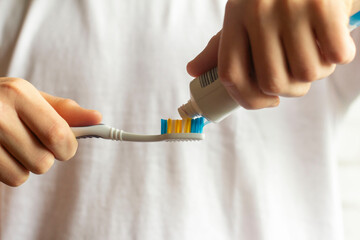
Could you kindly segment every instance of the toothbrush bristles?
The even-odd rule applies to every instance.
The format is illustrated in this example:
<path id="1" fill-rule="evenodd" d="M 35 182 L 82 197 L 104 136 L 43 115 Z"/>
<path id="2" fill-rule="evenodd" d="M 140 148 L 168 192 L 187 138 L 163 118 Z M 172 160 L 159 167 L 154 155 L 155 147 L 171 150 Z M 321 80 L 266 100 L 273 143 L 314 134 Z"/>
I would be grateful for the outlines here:
<path id="1" fill-rule="evenodd" d="M 191 118 L 179 120 L 167 119 L 161 119 L 161 134 L 180 133 L 203 133 L 204 122 L 205 122 L 203 117 L 198 117 L 200 118 L 191 119 Z"/>

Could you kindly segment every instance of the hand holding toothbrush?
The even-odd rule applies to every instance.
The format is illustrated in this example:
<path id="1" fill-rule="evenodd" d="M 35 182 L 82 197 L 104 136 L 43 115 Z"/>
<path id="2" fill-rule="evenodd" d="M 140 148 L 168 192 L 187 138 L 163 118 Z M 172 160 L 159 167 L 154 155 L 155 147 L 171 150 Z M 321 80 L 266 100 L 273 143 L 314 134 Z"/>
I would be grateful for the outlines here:
<path id="1" fill-rule="evenodd" d="M 229 0 L 226 6 L 224 22 L 222 30 L 212 38 L 204 50 L 192 61 L 187 66 L 188 72 L 193 76 L 198 76 L 214 67 L 218 66 L 219 77 L 227 90 L 240 105 L 247 109 L 256 109 L 268 107 L 276 107 L 279 103 L 279 96 L 292 97 L 297 97 L 305 95 L 311 87 L 311 82 L 328 76 L 334 71 L 336 64 L 347 64 L 355 57 L 355 46 L 348 29 L 349 16 L 358 11 L 359 1 L 341 0 Z"/>
<path id="2" fill-rule="evenodd" d="M 101 121 L 101 116 L 99 112 L 82 108 L 77 103 L 72 100 L 55 97 L 45 93 L 40 92 L 28 82 L 22 79 L 14 78 L 0 78 L 0 181 L 11 186 L 18 186 L 26 181 L 29 175 L 29 171 L 37 174 L 41 174 L 47 172 L 54 162 L 55 158 L 64 162 L 74 156 L 77 149 L 77 142 L 74 135 L 69 126 L 77 126 L 97 124 Z"/>

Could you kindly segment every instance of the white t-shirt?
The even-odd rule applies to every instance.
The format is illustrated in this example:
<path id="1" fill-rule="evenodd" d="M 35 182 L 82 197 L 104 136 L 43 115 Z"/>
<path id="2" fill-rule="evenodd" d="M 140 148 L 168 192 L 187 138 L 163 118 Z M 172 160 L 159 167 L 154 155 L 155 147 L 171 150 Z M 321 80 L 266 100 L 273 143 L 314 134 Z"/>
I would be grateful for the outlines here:
<path id="1" fill-rule="evenodd" d="M 348 107 L 360 92 L 360 54 L 352 63 L 338 68 L 330 78 L 315 82 L 308 95 L 301 98 L 282 98 L 280 107 L 253 111 L 240 109 L 221 123 L 206 125 L 206 140 L 198 143 L 132 143 L 93 139 L 80 140 L 78 152 L 72 160 L 65 163 L 59 161 L 45 174 L 40 176 L 32 174 L 27 182 L 18 188 L 12 188 L 0 183 L 0 238 L 5 240 L 90 239 L 192 240 L 196 239 L 297 240 L 342 240 L 342 220 L 336 161 L 336 129 Z M 185 71 L 186 63 L 199 53 L 211 37 L 221 28 L 225 1 L 209 0 L 87 1 L 57 0 L 1 0 L 0 5 L 0 76 L 23 77 L 40 90 L 59 96 L 76 100 L 81 106 L 99 110 L 103 115 L 103 123 L 135 133 L 160 133 L 160 118 L 178 118 L 177 107 L 189 99 L 188 83 L 191 79 Z M 360 45 L 360 32 L 356 29 L 353 33 L 356 44 Z"/>

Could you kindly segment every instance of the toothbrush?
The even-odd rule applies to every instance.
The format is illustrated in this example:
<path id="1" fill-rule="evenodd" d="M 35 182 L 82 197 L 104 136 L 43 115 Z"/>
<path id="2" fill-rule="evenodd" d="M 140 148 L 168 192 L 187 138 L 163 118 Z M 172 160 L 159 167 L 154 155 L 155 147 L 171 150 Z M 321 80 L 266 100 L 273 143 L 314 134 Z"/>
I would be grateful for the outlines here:
<path id="1" fill-rule="evenodd" d="M 198 118 L 194 119 L 173 120 L 171 119 L 166 120 L 164 119 L 161 120 L 161 134 L 157 135 L 151 135 L 137 134 L 131 133 L 102 124 L 80 127 L 73 127 L 71 128 L 74 134 L 77 138 L 89 138 L 93 137 L 114 140 L 120 141 L 141 142 L 152 142 L 167 141 L 171 142 L 178 141 L 197 141 L 205 139 L 205 134 L 203 134 L 203 128 L 205 124 L 203 116 Z"/>

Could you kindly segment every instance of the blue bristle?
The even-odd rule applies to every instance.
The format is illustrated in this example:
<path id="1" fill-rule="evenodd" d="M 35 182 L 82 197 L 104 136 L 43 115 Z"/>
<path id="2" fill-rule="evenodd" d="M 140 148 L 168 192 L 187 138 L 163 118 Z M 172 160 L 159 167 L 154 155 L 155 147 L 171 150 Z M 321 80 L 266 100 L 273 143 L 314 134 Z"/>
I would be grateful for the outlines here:
<path id="1" fill-rule="evenodd" d="M 203 133 L 204 122 L 204 118 L 202 116 L 199 121 L 200 122 L 199 125 L 199 133 Z"/>
<path id="2" fill-rule="evenodd" d="M 191 119 L 191 128 L 190 132 L 193 133 L 195 132 L 195 119 Z"/>
<path id="3" fill-rule="evenodd" d="M 163 119 L 161 119 L 161 134 L 163 134 Z"/>
<path id="4" fill-rule="evenodd" d="M 199 131 L 200 129 L 200 118 L 197 118 L 195 122 L 195 126 L 196 124 L 195 128 L 195 132 L 197 133 L 201 132 Z"/>
<path id="5" fill-rule="evenodd" d="M 161 119 L 161 134 L 166 134 L 167 132 L 167 120 L 165 119 Z"/>

